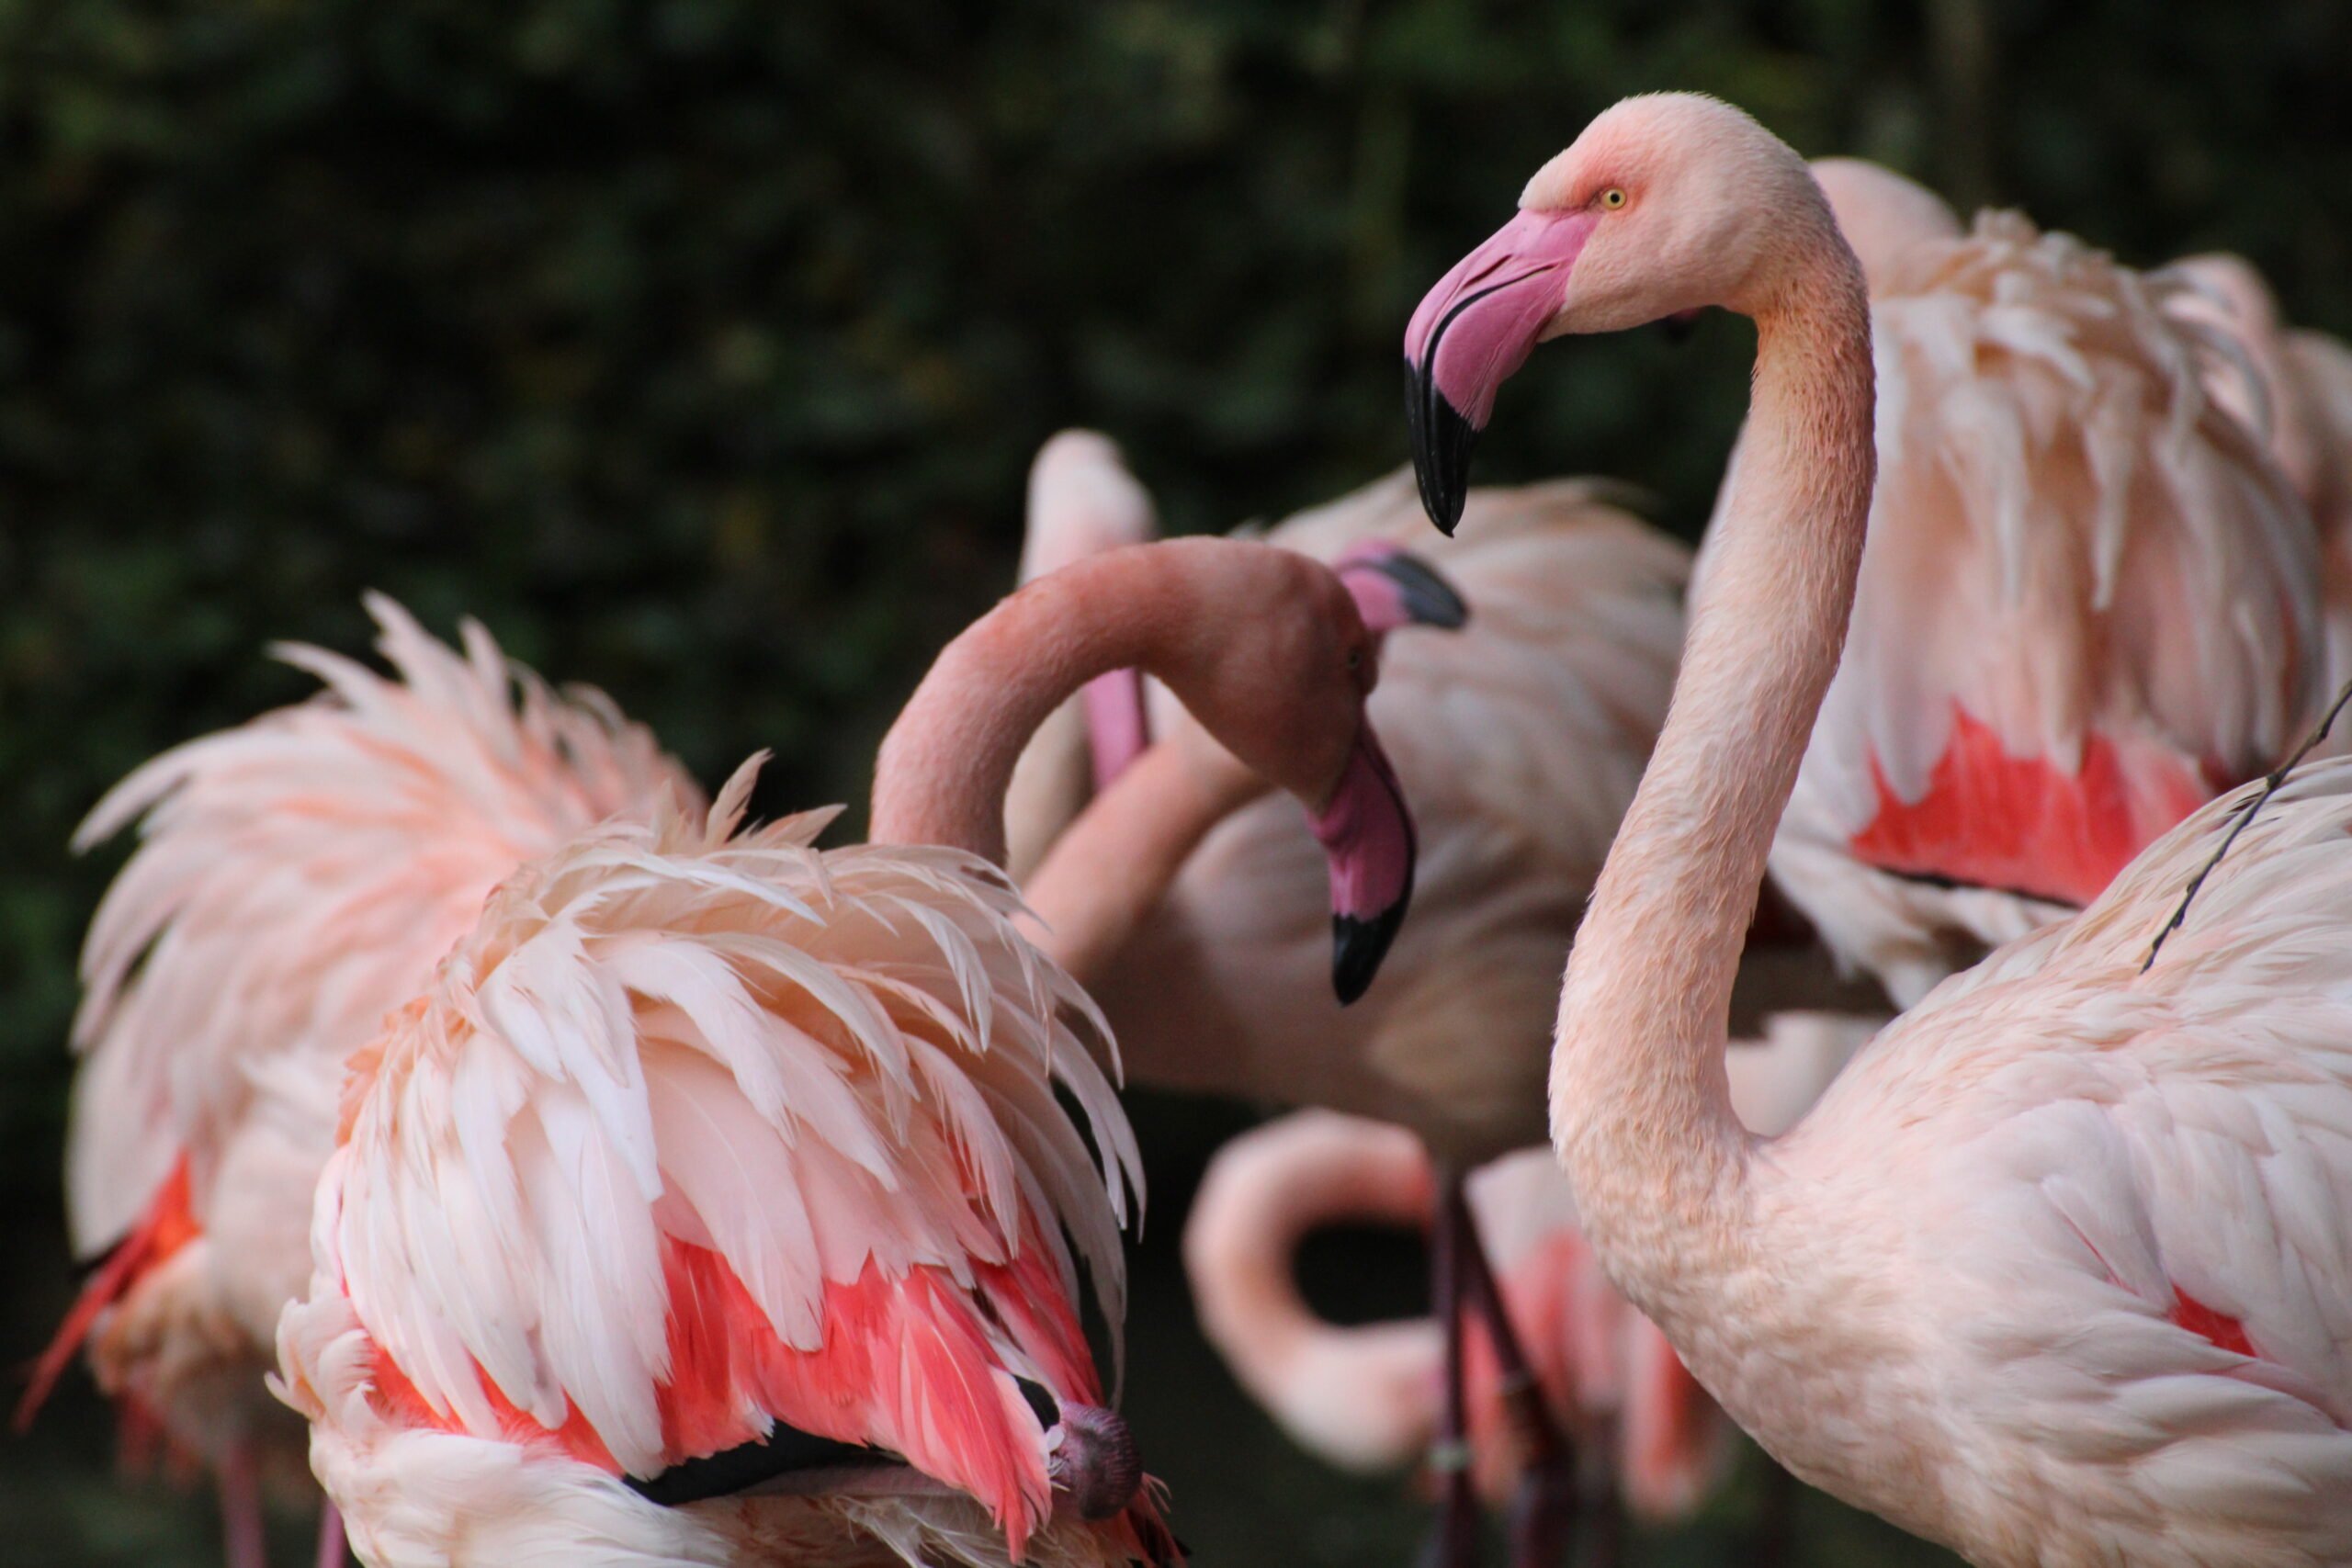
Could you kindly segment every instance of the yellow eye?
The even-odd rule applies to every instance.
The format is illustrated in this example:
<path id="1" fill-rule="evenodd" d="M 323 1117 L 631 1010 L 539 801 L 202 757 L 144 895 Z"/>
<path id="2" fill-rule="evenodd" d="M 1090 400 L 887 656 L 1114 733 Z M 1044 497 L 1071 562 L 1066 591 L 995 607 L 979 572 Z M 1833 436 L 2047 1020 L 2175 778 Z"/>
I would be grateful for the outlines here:
<path id="1" fill-rule="evenodd" d="M 1623 208 L 1627 202 L 1627 196 L 1624 190 L 1619 187 L 1610 187 L 1600 195 L 1600 203 L 1602 208 L 1612 210 Z"/>

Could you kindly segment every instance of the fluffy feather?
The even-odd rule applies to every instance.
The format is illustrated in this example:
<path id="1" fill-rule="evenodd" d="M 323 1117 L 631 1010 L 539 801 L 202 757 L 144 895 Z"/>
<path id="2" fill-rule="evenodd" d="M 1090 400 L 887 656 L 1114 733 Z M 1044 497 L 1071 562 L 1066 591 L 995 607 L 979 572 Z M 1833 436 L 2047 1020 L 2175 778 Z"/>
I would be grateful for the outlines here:
<path id="1" fill-rule="evenodd" d="M 423 996 L 355 1064 L 345 1138 L 318 1190 L 311 1299 L 288 1310 L 280 1336 L 287 1397 L 313 1420 L 313 1461 L 376 1565 L 501 1561 L 464 1534 L 474 1497 L 579 1524 L 571 1562 L 751 1562 L 770 1537 L 808 1540 L 817 1560 L 865 1549 L 829 1539 L 856 1515 L 915 1560 L 1118 1562 L 1159 1527 L 1148 1504 L 1102 1526 L 1050 1518 L 1047 1433 L 1013 1382 L 1031 1378 L 1067 1402 L 1102 1398 L 1075 1314 L 1073 1239 L 1114 1325 L 1125 1313 L 1120 1236 L 1140 1158 L 1112 1088 L 1110 1041 L 1085 995 L 1014 931 L 1015 894 L 994 866 L 935 846 L 813 848 L 830 812 L 742 829 L 749 765 L 705 816 L 675 810 L 596 828 L 504 882 Z M 617 1483 L 763 1437 L 776 1420 L 820 1436 L 888 1449 L 985 1507 L 932 1497 L 905 1514 L 837 1497 L 655 1506 Z"/>
<path id="2" fill-rule="evenodd" d="M 1850 635 L 1774 850 L 1773 875 L 1842 955 L 1870 969 L 1907 1002 L 1974 951 L 2017 935 L 2092 894 L 2134 852 L 2213 792 L 2267 769 L 2301 738 L 2320 696 L 2318 570 L 2307 513 L 2245 428 L 2212 403 L 2201 376 L 2222 346 L 2165 313 L 2183 282 L 2131 271 L 2064 234 L 2041 233 L 2015 213 L 1984 213 L 1967 238 L 1917 244 L 1873 279 L 1879 475 Z"/>
<path id="3" fill-rule="evenodd" d="M 489 889 L 517 864 L 614 814 L 649 815 L 662 799 L 697 800 L 691 780 L 598 692 L 557 693 L 503 656 L 485 630 L 468 622 L 461 654 L 434 639 L 390 599 L 369 596 L 390 677 L 315 647 L 278 650 L 325 685 L 313 699 L 165 752 L 119 783 L 95 808 L 74 840 L 85 850 L 138 821 L 141 841 L 103 899 L 83 950 L 84 998 L 74 1033 L 81 1055 L 67 1149 L 69 1211 L 77 1251 L 95 1257 L 141 1226 L 175 1168 L 184 1169 L 192 1235 L 165 1267 L 124 1280 L 92 1344 L 102 1382 L 162 1410 L 183 1440 L 209 1450 L 254 1417 L 279 1311 L 308 1277 L 308 1195 L 332 1147 L 344 1060 L 429 977 L 433 964 L 473 921 Z"/>

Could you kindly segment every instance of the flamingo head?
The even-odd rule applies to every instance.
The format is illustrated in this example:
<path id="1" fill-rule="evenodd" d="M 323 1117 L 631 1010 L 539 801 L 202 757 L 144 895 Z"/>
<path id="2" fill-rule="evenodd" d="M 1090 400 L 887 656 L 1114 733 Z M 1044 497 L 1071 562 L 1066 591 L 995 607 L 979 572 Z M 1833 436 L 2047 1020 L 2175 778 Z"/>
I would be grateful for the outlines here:
<path id="1" fill-rule="evenodd" d="M 1660 94 L 1624 100 L 1596 118 L 1575 143 L 1539 170 L 1521 195 L 1519 214 L 1450 270 L 1413 312 L 1404 342 L 1414 460 L 1426 510 L 1442 529 L 1452 532 L 1465 502 L 1471 452 L 1502 382 L 1520 368 L 1538 343 L 1563 334 L 1612 332 L 1720 305 L 1753 316 L 1767 314 L 1833 220 L 1819 188 L 1796 152 L 1739 109 L 1701 95 Z"/>
<path id="2" fill-rule="evenodd" d="M 1383 636 L 1405 626 L 1460 626 L 1467 615 L 1459 594 L 1426 562 L 1395 547 L 1365 547 L 1329 566 L 1278 547 L 1220 541 L 1214 561 L 1241 567 L 1208 600 L 1218 611 L 1201 624 L 1193 655 L 1166 670 L 1168 683 L 1202 727 L 1193 739 L 1212 740 L 1209 767 L 1228 770 L 1233 761 L 1302 801 L 1328 863 L 1334 933 L 1333 987 L 1343 1004 L 1357 999 L 1370 985 L 1405 918 L 1413 885 L 1417 840 L 1403 792 L 1366 714 Z"/>

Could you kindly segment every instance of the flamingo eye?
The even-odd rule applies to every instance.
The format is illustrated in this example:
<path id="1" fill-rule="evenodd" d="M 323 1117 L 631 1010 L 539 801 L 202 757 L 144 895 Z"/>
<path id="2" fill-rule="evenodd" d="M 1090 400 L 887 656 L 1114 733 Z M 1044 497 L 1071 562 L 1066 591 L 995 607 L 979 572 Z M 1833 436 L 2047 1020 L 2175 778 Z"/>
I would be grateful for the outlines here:
<path id="1" fill-rule="evenodd" d="M 1351 647 L 1347 654 L 1347 667 L 1351 672 L 1360 670 L 1362 666 L 1363 654 L 1362 647 Z"/>
<path id="2" fill-rule="evenodd" d="M 1626 192 L 1621 187 L 1611 186 L 1603 191 L 1600 198 L 1600 204 L 1603 209 L 1611 210 L 1620 209 L 1626 206 L 1628 198 Z"/>

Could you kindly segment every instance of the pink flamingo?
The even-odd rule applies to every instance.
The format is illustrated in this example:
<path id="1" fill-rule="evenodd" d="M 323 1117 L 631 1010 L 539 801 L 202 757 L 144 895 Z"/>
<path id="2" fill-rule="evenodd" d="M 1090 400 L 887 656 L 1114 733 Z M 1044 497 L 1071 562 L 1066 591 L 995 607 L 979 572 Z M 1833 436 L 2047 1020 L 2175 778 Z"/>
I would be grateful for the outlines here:
<path id="1" fill-rule="evenodd" d="M 1725 1007 L 1748 912 L 1839 655 L 1864 558 L 1873 477 L 1871 321 L 1860 271 L 1799 158 L 1744 114 L 1711 99 L 1676 95 L 1633 99 L 1606 112 L 1529 184 L 1519 216 L 1445 278 L 1416 312 L 1405 347 L 1425 387 L 1415 446 L 1436 519 L 1456 516 L 1471 435 L 1540 338 L 1619 329 L 1710 304 L 1754 317 L 1759 340 L 1745 461 L 1724 510 L 1668 719 L 1566 964 L 1551 1082 L 1555 1140 L 1595 1254 L 1729 1415 L 1801 1477 L 1984 1564 L 2312 1564 L 2352 1561 L 2352 769 L 2328 763 L 2261 795 L 2209 804 L 2139 854 L 2079 916 L 2003 948 L 1886 1028 L 1787 1135 L 1758 1141 L 1732 1114 L 1723 1070 Z"/>
<path id="2" fill-rule="evenodd" d="M 826 813 L 742 831 L 747 768 L 708 814 L 608 824 L 511 877 L 422 997 L 356 1065 L 340 1145 L 319 1188 L 312 1289 L 280 1329 L 287 1396 L 313 1421 L 312 1462 L 374 1568 L 496 1563 L 533 1556 L 600 1563 L 808 1562 L 1167 1563 L 1177 1558 L 1124 1427 L 1105 1408 L 1077 1314 L 1069 1232 L 1115 1325 L 1124 1314 L 1117 1233 L 1137 1155 L 1102 1066 L 1110 1039 L 1085 991 L 1016 931 L 1001 818 L 1006 784 L 1027 733 L 1088 678 L 1132 665 L 1163 678 L 1234 753 L 1309 804 L 1341 896 L 1410 888 L 1410 829 L 1363 709 L 1375 673 L 1354 600 L 1329 570 L 1265 546 L 1194 539 L 1113 552 L 1071 566 L 1017 592 L 946 649 L 885 740 L 876 766 L 871 845 L 814 850 Z M 1058 1086 L 1083 1111 L 1100 1163 L 1055 1097 Z"/>
<path id="3" fill-rule="evenodd" d="M 102 1261 L 38 1368 L 17 1416 L 24 1424 L 85 1340 L 98 1383 L 124 1405 L 128 1430 L 150 1421 L 218 1474 L 232 1568 L 257 1568 L 263 1556 L 259 1485 L 264 1473 L 300 1474 L 302 1430 L 266 1392 L 278 1314 L 307 1280 L 310 1194 L 332 1147 L 343 1064 L 429 976 L 434 964 L 473 922 L 491 886 L 518 864 L 614 814 L 646 818 L 662 798 L 698 799 L 690 779 L 596 692 L 558 697 L 469 622 L 462 657 L 434 639 L 390 600 L 368 598 L 393 679 L 315 648 L 288 647 L 279 655 L 325 683 L 317 698 L 172 750 L 125 778 L 94 810 L 74 840 L 84 850 L 142 818 L 140 844 L 101 903 L 83 953 L 84 1000 L 74 1036 L 82 1056 L 66 1148 L 69 1219 L 77 1251 Z M 342 1534 L 330 1508 L 321 1526 L 321 1561 L 341 1561 Z"/>
<path id="4" fill-rule="evenodd" d="M 1600 501 L 1599 486 L 1559 482 L 1473 497 L 1483 530 L 1430 556 L 1474 610 L 1467 625 L 1439 637 L 1396 628 L 1458 619 L 1430 585 L 1396 570 L 1400 541 L 1427 536 L 1402 473 L 1278 525 L 1268 541 L 1335 564 L 1362 596 L 1374 630 L 1392 630 L 1372 709 L 1415 807 L 1424 846 L 1413 919 L 1375 989 L 1343 1010 L 1321 983 L 1326 902 L 1314 843 L 1280 802 L 1250 803 L 1265 787 L 1221 759 L 1177 713 L 1155 710 L 1155 731 L 1176 739 L 1131 769 L 1024 884 L 1047 950 L 1082 974 L 1114 1026 L 1135 1081 L 1176 1089 L 1329 1107 L 1406 1126 L 1430 1150 L 1442 1174 L 1432 1251 L 1433 1296 L 1457 1348 L 1465 1312 L 1478 1312 L 1506 1362 L 1521 1360 L 1460 1187 L 1469 1169 L 1542 1138 L 1540 1086 L 1556 964 L 1662 715 L 1680 633 L 1681 547 Z M 1566 1525 L 1567 1455 L 1553 1441 L 1520 1506 L 1521 1555 L 1537 1561 Z M 1454 1540 L 1476 1529 L 1467 1476 L 1447 1475 L 1439 1533 Z M 1457 1442 L 1464 1412 L 1454 1399 L 1442 1443 Z M 1545 1418 L 1532 1396 L 1519 1414 L 1532 1433 Z"/>
<path id="5" fill-rule="evenodd" d="M 1204 1330 L 1242 1385 L 1304 1447 L 1344 1470 L 1382 1472 L 1424 1458 L 1442 1424 L 1444 1348 L 1441 1326 L 1428 1319 L 1339 1327 L 1316 1317 L 1297 1291 L 1292 1266 L 1297 1244 L 1317 1227 L 1351 1219 L 1426 1227 L 1436 1210 L 1435 1175 L 1425 1149 L 1403 1128 L 1312 1110 L 1287 1115 L 1229 1142 L 1211 1162 L 1186 1223 L 1184 1258 Z M 1553 1418 L 1588 1451 L 1609 1450 L 1623 1499 L 1639 1515 L 1662 1521 L 1686 1517 L 1705 1498 L 1726 1452 L 1713 1409 L 1658 1332 L 1608 1285 L 1577 1227 L 1573 1198 L 1548 1148 L 1506 1155 L 1468 1178 L 1468 1203 L 1495 1265 L 1506 1305 Z M 1777 1134 L 1794 1122 L 1876 1025 L 1834 1014 L 1778 1014 L 1761 1043 L 1735 1045 L 1726 1055 L 1734 1108 L 1752 1132 Z M 1500 1504 L 1510 1495 L 1529 1458 L 1507 1417 L 1501 1373 L 1484 1325 L 1474 1325 L 1467 1363 L 1470 1468 L 1484 1498 Z"/>
<path id="6" fill-rule="evenodd" d="M 1771 858 L 1773 880 L 1839 953 L 1871 973 L 1905 1006 L 1975 954 L 2087 902 L 2133 854 L 2211 796 L 2272 766 L 2315 717 L 2321 626 L 2310 522 L 2283 477 L 2206 389 L 2218 355 L 2170 313 L 2185 288 L 2169 274 L 2136 275 L 2064 234 L 2041 234 L 2017 214 L 1985 213 L 1967 235 L 1935 196 L 1888 171 L 1840 159 L 1815 168 L 1871 287 L 1877 372 L 1879 478 L 1847 655 L 1819 720 Z M 1720 494 L 1718 516 L 1736 497 L 1745 443 Z"/>

